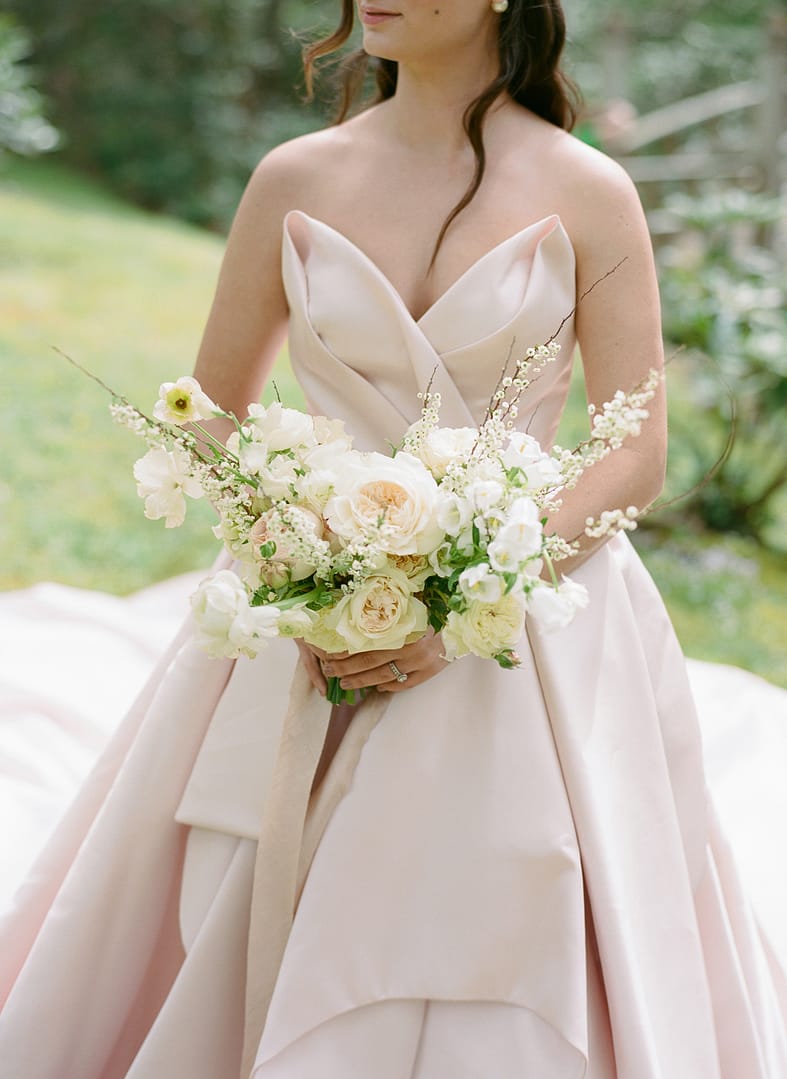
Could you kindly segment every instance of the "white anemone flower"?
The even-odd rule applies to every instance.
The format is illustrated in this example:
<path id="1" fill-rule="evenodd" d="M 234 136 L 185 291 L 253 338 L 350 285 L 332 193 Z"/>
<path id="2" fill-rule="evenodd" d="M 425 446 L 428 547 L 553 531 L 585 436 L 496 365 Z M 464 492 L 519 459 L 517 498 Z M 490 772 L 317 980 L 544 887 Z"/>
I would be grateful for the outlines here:
<path id="1" fill-rule="evenodd" d="M 191 376 L 183 376 L 175 382 L 164 382 L 159 389 L 159 398 L 154 407 L 153 413 L 157 420 L 179 426 L 189 423 L 212 418 L 221 411 L 202 389 L 198 381 Z"/>

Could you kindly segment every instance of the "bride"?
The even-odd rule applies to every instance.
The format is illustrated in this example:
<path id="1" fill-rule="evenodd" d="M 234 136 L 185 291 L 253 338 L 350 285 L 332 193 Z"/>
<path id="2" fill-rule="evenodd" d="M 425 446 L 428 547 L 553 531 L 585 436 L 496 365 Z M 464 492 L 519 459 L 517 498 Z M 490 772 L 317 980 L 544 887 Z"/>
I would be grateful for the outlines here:
<path id="1" fill-rule="evenodd" d="M 585 538 L 567 569 L 588 588 L 591 603 L 568 628 L 549 635 L 528 626 L 521 668 L 509 672 L 470 656 L 447 665 L 438 635 L 394 651 L 333 657 L 282 639 L 251 661 L 209 660 L 192 645 L 187 625 L 172 645 L 21 889 L 0 956 L 5 1005 L 0 1022 L 0 1061 L 8 1079 L 249 1079 L 569 1079 L 783 1079 L 787 1074 L 784 978 L 747 905 L 706 796 L 698 731 L 683 661 L 659 597 L 628 542 Z M 559 0 L 388 0 L 359 7 L 365 54 L 374 58 L 380 100 L 351 119 L 281 146 L 261 161 L 234 222 L 195 373 L 212 399 L 241 414 L 256 399 L 286 334 L 294 370 L 314 411 L 343 419 L 360 449 L 386 449 L 418 415 L 417 394 L 434 374 L 447 426 L 477 424 L 508 349 L 540 343 L 560 327 L 561 357 L 529 388 L 519 421 L 545 445 L 552 441 L 565 399 L 574 344 L 580 345 L 589 402 L 599 405 L 662 362 L 658 295 L 649 239 L 637 195 L 621 168 L 570 136 L 571 104 L 558 65 L 565 34 Z M 603 508 L 649 505 L 662 485 L 666 437 L 661 395 L 641 436 L 588 471 L 548 524 L 569 539 Z M 328 673 L 350 688 L 377 687 L 358 709 L 332 708 L 323 697 Z M 355 12 L 345 0 L 340 31 L 312 49 L 306 65 L 346 41 Z"/>

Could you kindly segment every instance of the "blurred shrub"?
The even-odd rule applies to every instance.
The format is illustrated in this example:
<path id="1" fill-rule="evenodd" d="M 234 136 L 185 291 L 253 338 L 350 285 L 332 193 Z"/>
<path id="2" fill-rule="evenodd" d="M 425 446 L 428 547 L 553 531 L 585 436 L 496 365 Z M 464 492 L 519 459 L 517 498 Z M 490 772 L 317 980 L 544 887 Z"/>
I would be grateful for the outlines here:
<path id="1" fill-rule="evenodd" d="M 53 104 L 55 120 L 67 135 L 66 158 L 81 169 L 104 176 L 116 191 L 145 207 L 169 212 L 199 223 L 224 226 L 233 213 L 250 172 L 264 152 L 282 139 L 282 113 L 285 117 L 288 137 L 317 125 L 319 117 L 295 107 L 300 76 L 300 47 L 290 30 L 315 16 L 297 0 L 136 0 L 132 5 L 109 0 L 62 4 L 62 0 L 9 0 L 9 7 L 22 13 L 33 35 L 34 59 Z"/>
<path id="2" fill-rule="evenodd" d="M 761 538 L 771 519 L 775 500 L 787 483 L 787 440 L 784 433 L 787 410 L 787 269 L 773 251 L 758 241 L 781 218 L 780 202 L 763 196 L 732 191 L 720 196 L 699 198 L 685 196 L 672 198 L 667 207 L 681 225 L 676 239 L 661 249 L 659 256 L 666 339 L 688 348 L 692 377 L 685 381 L 684 391 L 690 395 L 696 420 L 681 431 L 679 437 L 694 462 L 694 475 L 685 478 L 695 483 L 710 469 L 729 432 L 732 397 L 737 415 L 733 450 L 713 478 L 693 498 L 691 505 L 706 526 L 721 531 L 733 530 Z"/>
<path id="3" fill-rule="evenodd" d="M 30 38 L 26 31 L 7 15 L 0 15 L 0 151 L 9 150 L 22 154 L 34 154 L 49 151 L 57 146 L 59 139 L 57 131 L 45 118 L 43 97 L 32 86 L 32 74 L 26 62 L 31 50 Z"/>

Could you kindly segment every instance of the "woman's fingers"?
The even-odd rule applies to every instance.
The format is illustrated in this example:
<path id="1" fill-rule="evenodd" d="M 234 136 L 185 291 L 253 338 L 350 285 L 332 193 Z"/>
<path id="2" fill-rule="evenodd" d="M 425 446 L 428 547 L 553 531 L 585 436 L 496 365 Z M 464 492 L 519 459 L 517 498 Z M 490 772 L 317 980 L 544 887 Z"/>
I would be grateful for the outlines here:
<path id="1" fill-rule="evenodd" d="M 320 659 L 310 647 L 299 638 L 296 642 L 303 662 L 312 683 L 318 691 L 324 696 L 327 694 L 327 682 L 321 666 Z"/>

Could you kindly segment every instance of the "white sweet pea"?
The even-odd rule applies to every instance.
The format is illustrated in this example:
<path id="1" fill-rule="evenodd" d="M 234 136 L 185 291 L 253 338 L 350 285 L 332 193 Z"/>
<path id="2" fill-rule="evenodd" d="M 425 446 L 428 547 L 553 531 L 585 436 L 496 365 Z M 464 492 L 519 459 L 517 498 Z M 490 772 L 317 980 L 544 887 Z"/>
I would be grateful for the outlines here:
<path id="1" fill-rule="evenodd" d="M 248 425 L 253 429 L 254 439 L 263 443 L 269 451 L 276 451 L 314 446 L 316 442 L 313 418 L 309 415 L 294 409 L 286 408 L 277 401 L 266 407 L 259 404 L 250 404 Z"/>
<path id="2" fill-rule="evenodd" d="M 195 622 L 195 642 L 214 658 L 224 657 L 236 658 L 240 655 L 255 656 L 264 646 L 267 640 L 278 635 L 279 609 L 273 606 L 250 607 L 244 585 L 232 570 L 224 570 L 202 582 L 190 600 Z"/>
<path id="3" fill-rule="evenodd" d="M 222 412 L 202 390 L 198 381 L 191 376 L 184 376 L 173 382 L 164 382 L 159 389 L 159 400 L 154 404 L 153 414 L 157 420 L 180 426 L 192 422 L 209 419 Z"/>
<path id="4" fill-rule="evenodd" d="M 539 512 L 534 502 L 527 498 L 520 498 L 513 503 L 507 515 L 506 522 L 498 530 L 495 537 L 488 549 L 489 560 L 493 568 L 499 572 L 514 572 L 520 564 L 540 553 L 542 545 L 542 528 L 539 518 Z"/>
<path id="5" fill-rule="evenodd" d="M 475 600 L 485 603 L 496 603 L 501 599 L 504 589 L 503 583 L 497 575 L 491 572 L 489 564 L 485 562 L 468 568 L 461 573 L 458 580 L 459 589 L 468 600 Z"/>
<path id="6" fill-rule="evenodd" d="M 524 468 L 538 460 L 544 454 L 537 440 L 527 433 L 520 431 L 515 431 L 510 434 L 508 445 L 501 456 L 503 463 L 507 469 L 514 467 Z"/>
<path id="7" fill-rule="evenodd" d="M 466 428 L 437 428 L 430 430 L 419 446 L 418 456 L 437 479 L 443 478 L 450 464 L 454 461 L 467 458 L 478 438 L 478 429 Z"/>
<path id="8" fill-rule="evenodd" d="M 185 518 L 186 508 L 184 495 L 196 499 L 203 497 L 203 491 L 198 480 L 190 475 L 190 458 L 185 451 L 176 446 L 172 451 L 154 447 L 134 464 L 133 473 L 137 483 L 137 493 L 145 502 L 145 516 L 152 520 L 165 518 L 165 526 L 169 528 L 181 526 Z"/>
<path id="9" fill-rule="evenodd" d="M 564 576 L 558 588 L 545 584 L 534 589 L 527 598 L 527 611 L 534 618 L 540 629 L 548 631 L 564 628 L 572 621 L 577 611 L 587 606 L 589 601 L 588 593 L 584 586 Z"/>
<path id="10" fill-rule="evenodd" d="M 483 514 L 498 506 L 503 501 L 504 489 L 501 483 L 494 479 L 477 479 L 471 484 L 466 493 L 476 510 Z"/>
<path id="11" fill-rule="evenodd" d="M 378 453 L 359 454 L 354 461 L 351 457 L 338 475 L 335 492 L 325 507 L 325 516 L 331 530 L 347 542 L 373 535 L 380 549 L 393 554 L 427 554 L 443 540 L 443 531 L 435 519 L 438 502 L 438 486 L 422 462 L 408 453 L 400 452 L 392 459 Z"/>
<path id="12" fill-rule="evenodd" d="M 451 660 L 471 653 L 483 658 L 493 658 L 500 653 L 514 647 L 520 639 L 524 630 L 525 618 L 525 606 L 521 596 L 510 592 L 495 603 L 471 602 L 464 612 L 451 611 L 441 634 L 447 659 Z"/>
<path id="13" fill-rule="evenodd" d="M 438 526 L 449 536 L 457 536 L 471 525 L 474 513 L 474 505 L 469 499 L 463 498 L 454 493 L 441 493 L 436 516 Z"/>

